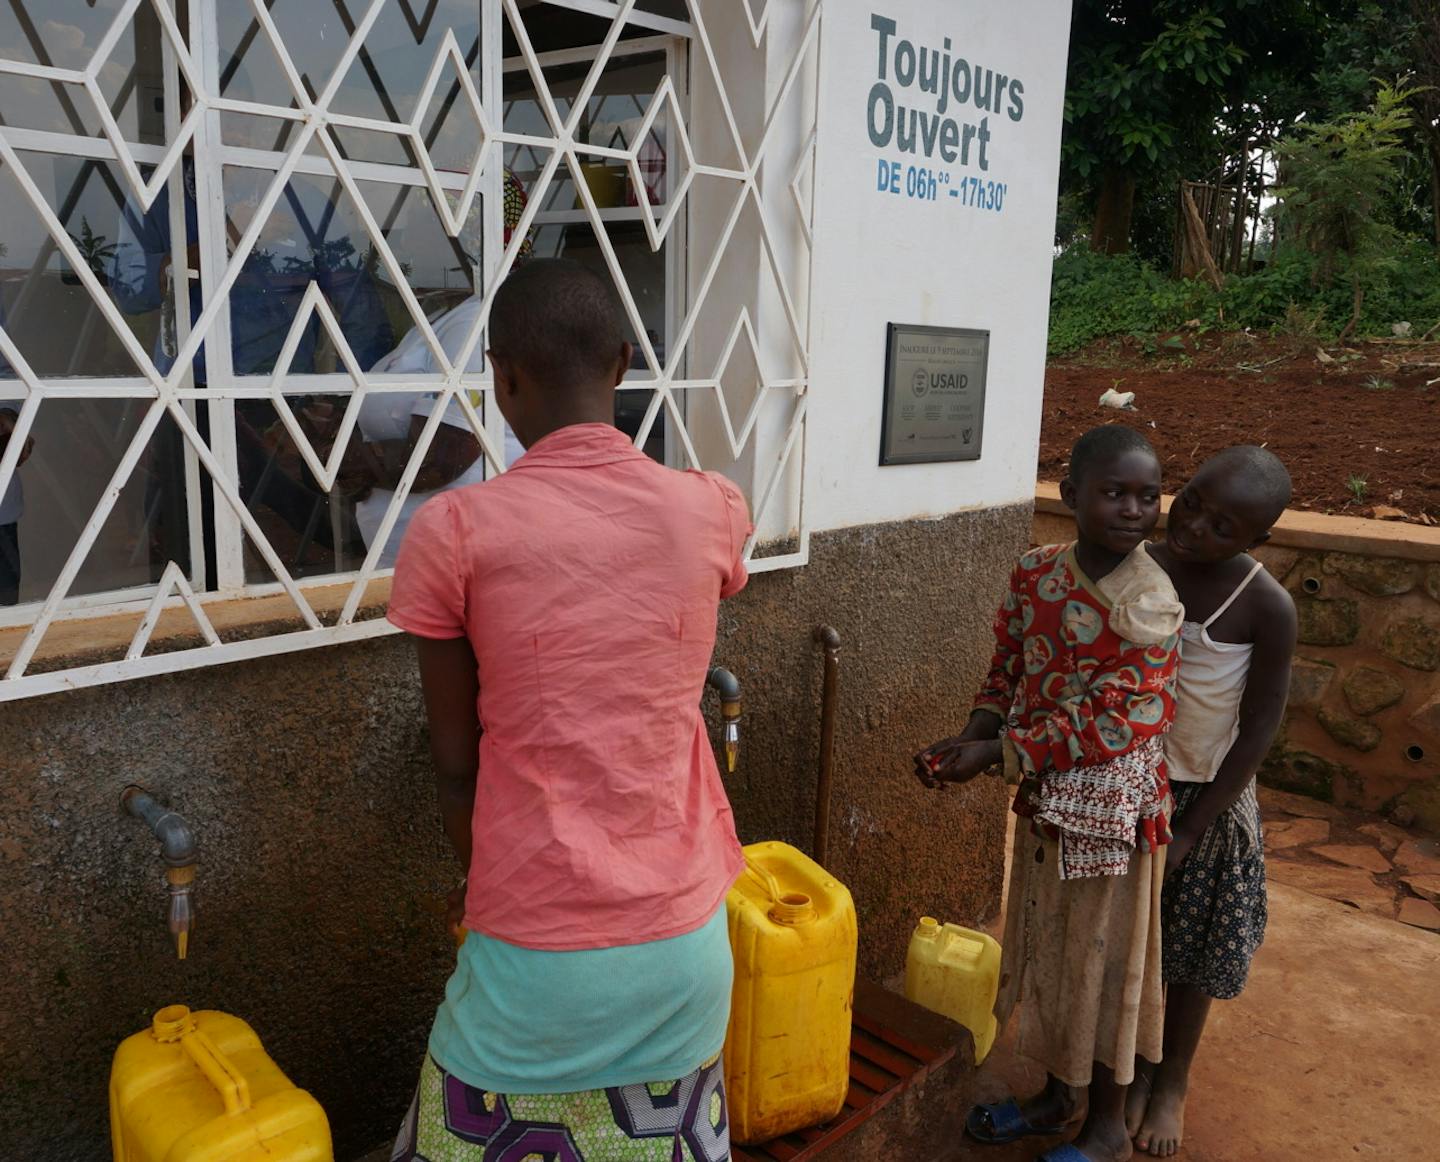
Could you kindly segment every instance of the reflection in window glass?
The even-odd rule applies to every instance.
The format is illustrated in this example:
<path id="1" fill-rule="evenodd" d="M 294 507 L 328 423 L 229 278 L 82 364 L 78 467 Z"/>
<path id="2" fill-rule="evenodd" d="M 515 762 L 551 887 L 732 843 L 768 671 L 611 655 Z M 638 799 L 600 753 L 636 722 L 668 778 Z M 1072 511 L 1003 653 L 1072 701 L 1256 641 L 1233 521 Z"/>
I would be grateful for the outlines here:
<path id="1" fill-rule="evenodd" d="M 56 580 L 149 407 L 150 401 L 110 399 L 48 399 L 41 405 L 31 432 L 32 450 L 0 502 L 0 605 L 43 600 Z M 143 452 L 136 471 L 124 486 L 71 588 L 72 595 L 101 592 L 154 583 L 171 559 L 189 568 L 188 518 L 183 479 L 182 435 L 166 416 Z M 0 377 L 0 415 L 8 421 L 18 409 L 20 392 Z M 8 431 L 8 423 L 0 422 L 0 432 Z"/>
<path id="2" fill-rule="evenodd" d="M 138 378 L 143 373 L 125 347 L 126 330 L 164 373 L 174 368 L 187 323 L 204 314 L 195 169 L 218 174 L 226 219 L 217 225 L 231 254 L 258 211 L 275 172 L 236 164 L 255 157 L 221 153 L 204 129 L 150 209 L 142 208 L 117 164 L 76 157 L 65 138 L 97 136 L 101 122 L 88 95 L 77 86 L 0 74 L 2 124 L 56 135 L 47 150 L 19 156 L 117 314 L 112 327 L 14 180 L 0 165 L 0 322 L 40 377 Z M 213 358 L 215 343 L 202 344 L 190 368 L 196 388 L 229 392 L 272 376 L 308 288 L 318 286 L 361 370 L 424 379 L 440 370 L 402 295 L 402 278 L 452 358 L 458 354 L 479 316 L 484 213 L 503 214 L 507 243 L 546 158 L 524 146 L 505 147 L 503 209 L 476 198 L 459 237 L 449 237 L 424 186 L 361 180 L 357 188 L 402 269 L 387 269 L 356 205 L 333 173 L 315 173 L 316 143 L 263 224 L 227 299 L 229 358 Z M 375 538 L 435 397 L 426 391 L 377 392 L 364 402 L 332 489 L 318 481 L 307 452 L 327 463 L 351 398 L 330 376 L 345 369 L 337 344 L 317 318 L 300 335 L 285 378 L 286 398 L 303 438 L 299 445 L 272 401 L 189 403 L 202 439 L 235 443 L 239 496 L 290 572 L 303 578 L 357 569 Z M 0 604 L 44 599 L 150 406 L 144 399 L 47 399 L 35 420 L 32 449 L 0 501 Z M 473 0 L 386 4 L 330 104 L 337 114 L 419 125 L 424 147 L 448 188 L 462 186 L 481 142 L 481 126 L 451 60 L 423 111 L 421 91 L 446 35 L 453 34 L 468 82 L 481 87 L 480 4 Z M 654 253 L 639 219 L 641 198 L 661 214 L 667 194 L 672 110 L 662 110 L 643 142 L 638 131 L 665 74 L 667 54 L 651 51 L 610 60 L 579 124 L 579 143 L 636 151 L 645 189 L 637 191 L 626 168 L 582 151 L 581 178 L 594 197 L 640 317 L 640 328 L 663 364 L 667 349 L 666 249 Z M 185 494 L 185 441 L 167 416 L 152 435 L 71 590 L 78 595 L 151 584 L 171 561 L 215 584 L 218 524 L 232 519 L 202 471 L 198 496 Z M 140 4 L 99 71 L 99 86 L 127 141 L 144 146 L 165 146 L 164 82 L 165 38 L 149 2 Z M 124 0 L 13 0 L 0 8 L 0 58 L 78 69 L 86 67 Z M 366 5 L 350 0 L 267 0 L 267 8 L 311 98 L 330 83 Z M 220 91 L 229 98 L 296 107 L 285 69 L 248 3 L 216 3 Z M 379 565 L 391 565 L 409 515 L 434 492 L 484 478 L 480 447 L 460 406 L 450 406 Z M 517 257 L 564 255 L 609 274 L 594 230 L 580 218 L 575 178 L 561 166 Z M 600 45 L 612 19 L 528 1 L 519 7 L 537 51 Z M 333 126 L 345 159 L 418 169 L 418 150 L 397 135 Z M 223 144 L 267 150 L 286 149 L 296 125 L 282 118 L 221 113 Z M 527 70 L 504 76 L 502 123 L 507 130 L 550 137 Z M 567 115 L 590 67 L 584 60 L 546 71 L 562 115 Z M 620 392 L 616 423 L 634 437 L 654 396 L 648 387 Z M 0 361 L 0 447 L 24 397 L 11 368 Z M 642 0 L 637 10 L 687 19 L 685 0 Z M 244 566 L 252 583 L 275 579 L 247 537 Z M 664 455 L 665 415 L 660 413 L 645 450 Z M 182 30 L 191 5 L 174 0 Z M 468 370 L 483 369 L 482 341 Z M 654 35 L 635 25 L 621 39 Z M 507 26 L 502 56 L 516 49 Z"/>
<path id="3" fill-rule="evenodd" d="M 153 9 L 147 4 L 139 9 L 98 72 L 97 83 L 125 140 L 145 144 L 164 144 L 162 29 Z M 86 67 L 121 0 L 93 4 L 80 0 L 14 0 L 0 10 L 0 58 L 77 69 Z M 85 136 L 101 136 L 103 131 L 92 100 L 81 86 L 6 74 L 0 76 L 0 105 L 5 125 Z"/>
<path id="4" fill-rule="evenodd" d="M 88 65 L 103 36 L 126 0 L 15 0 L 0 8 L 0 57 L 64 69 L 81 70 Z"/>
<path id="5" fill-rule="evenodd" d="M 0 322 L 37 374 L 48 376 L 137 376 L 142 373 L 96 305 L 80 277 L 47 232 L 38 214 L 12 175 L 0 165 Z M 128 303 L 116 283 L 117 265 L 126 233 L 124 222 L 130 189 L 117 165 L 69 156 L 26 152 L 19 155 L 24 166 L 99 282 L 129 314 L 129 324 L 144 349 L 156 346 L 162 325 L 159 294 L 152 301 Z M 167 196 L 163 191 L 156 201 L 157 213 L 163 213 Z M 157 279 L 162 256 L 156 257 Z"/>
<path id="6" fill-rule="evenodd" d="M 473 85 L 480 86 L 479 5 L 473 0 L 436 0 L 426 4 L 387 3 L 345 76 L 330 106 L 334 113 L 407 124 L 415 114 L 430 69 L 448 33 L 453 33 Z M 351 39 L 364 6 L 344 3 L 320 5 L 308 0 L 280 0 L 270 6 L 270 14 L 296 70 L 312 100 L 328 85 Z M 297 107 L 291 84 L 276 51 L 247 4 L 223 4 L 219 6 L 222 94 L 231 99 Z M 422 135 L 434 164 L 441 170 L 468 170 L 476 152 L 481 127 L 449 62 L 421 122 Z M 331 130 L 343 155 L 352 160 L 410 166 L 419 164 L 406 140 L 395 135 L 335 127 Z M 222 134 L 226 144 L 269 150 L 284 150 L 296 123 L 275 118 L 227 112 L 222 115 Z M 314 141 L 308 152 L 321 153 L 324 147 Z"/>
<path id="7" fill-rule="evenodd" d="M 247 266 L 246 277 L 261 305 L 231 296 L 237 375 L 271 371 L 309 282 L 319 284 L 361 369 L 382 374 L 438 375 L 440 368 L 414 321 L 391 272 L 384 265 L 351 200 L 338 182 L 296 178 L 263 232 L 264 247 Z M 429 409 L 430 392 L 381 393 L 364 402 L 334 490 L 324 491 L 271 403 L 241 400 L 236 406 L 242 495 L 290 569 L 301 576 L 358 569 L 374 538 Z M 427 187 L 368 182 L 357 185 L 395 254 L 405 280 L 449 355 L 457 358 L 477 314 L 482 216 L 479 197 L 458 239 L 445 232 Z M 480 448 L 459 407 L 451 408 L 417 479 L 406 514 L 435 491 L 484 479 Z M 327 463 L 350 399 L 317 386 L 317 392 L 286 397 L 317 458 Z M 305 376 L 343 370 L 343 363 L 319 321 L 310 324 L 290 366 L 287 389 L 303 389 Z M 227 202 L 234 230 L 242 230 L 268 176 L 256 170 L 227 172 Z M 269 569 L 252 549 L 247 558 L 247 575 L 254 581 L 269 580 Z M 392 563 L 399 534 L 391 538 L 383 564 Z M 483 347 L 477 346 L 470 367 L 483 368 Z"/>

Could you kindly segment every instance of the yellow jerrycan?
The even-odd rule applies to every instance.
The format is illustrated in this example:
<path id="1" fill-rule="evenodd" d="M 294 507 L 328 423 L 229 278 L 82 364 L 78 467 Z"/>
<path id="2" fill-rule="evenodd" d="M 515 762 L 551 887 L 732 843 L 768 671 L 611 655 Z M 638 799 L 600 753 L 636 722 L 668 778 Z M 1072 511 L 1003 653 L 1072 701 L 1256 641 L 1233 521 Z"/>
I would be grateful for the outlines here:
<path id="1" fill-rule="evenodd" d="M 851 1026 L 857 943 L 856 911 L 849 891 L 806 855 L 782 842 L 766 842 L 745 847 L 746 870 L 727 896 L 728 923 L 735 964 L 733 1000 L 725 1051 L 725 1075 L 732 1139 L 742 1144 L 761 1142 L 829 1120 L 842 1110 L 848 1090 Z"/>
<path id="2" fill-rule="evenodd" d="M 941 924 L 932 917 L 921 917 L 908 948 L 904 995 L 911 1001 L 956 1021 L 973 1034 L 977 1064 L 984 1060 L 994 1042 L 998 1025 L 993 1011 L 998 988 L 1001 954 L 1000 944 L 986 934 L 954 924 Z"/>
<path id="3" fill-rule="evenodd" d="M 293 1085 L 265 1052 L 257 1035 L 245 1021 L 217 1011 L 192 1011 L 178 1004 L 156 1012 L 150 1029 L 127 1038 L 115 1051 L 109 1088 L 113 1162 L 334 1162 L 327 1116 L 313 1097 Z"/>

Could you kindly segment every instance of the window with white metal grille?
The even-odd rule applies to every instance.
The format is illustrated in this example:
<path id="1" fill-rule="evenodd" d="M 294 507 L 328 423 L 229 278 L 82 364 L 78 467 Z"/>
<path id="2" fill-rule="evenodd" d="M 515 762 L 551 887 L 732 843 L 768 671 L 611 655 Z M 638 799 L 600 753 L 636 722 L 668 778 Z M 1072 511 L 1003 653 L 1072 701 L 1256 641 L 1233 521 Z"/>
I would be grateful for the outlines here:
<path id="1" fill-rule="evenodd" d="M 665 463 L 725 470 L 747 489 L 758 519 L 751 568 L 779 568 L 806 560 L 801 464 L 808 381 L 808 291 L 819 0 L 213 0 L 12 0 L 0 20 L 0 700 L 391 632 L 380 615 L 395 551 L 412 511 L 434 492 L 484 479 L 521 454 L 493 406 L 483 352 L 489 298 L 511 268 L 535 255 L 567 255 L 606 274 L 624 303 L 637 356 L 618 398 L 616 425 Z"/>

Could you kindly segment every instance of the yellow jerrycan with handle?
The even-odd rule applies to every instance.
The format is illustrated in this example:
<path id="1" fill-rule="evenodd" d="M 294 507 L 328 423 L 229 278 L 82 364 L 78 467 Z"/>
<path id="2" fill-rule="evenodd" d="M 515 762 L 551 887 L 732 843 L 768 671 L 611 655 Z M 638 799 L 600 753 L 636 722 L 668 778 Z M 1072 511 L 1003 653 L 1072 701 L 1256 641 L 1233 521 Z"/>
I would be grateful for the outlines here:
<path id="1" fill-rule="evenodd" d="M 269 1057 L 251 1026 L 238 1018 L 215 1011 L 195 1011 L 178 1004 L 156 1012 L 150 1029 L 127 1038 L 115 1051 L 109 1088 L 113 1162 L 334 1162 L 330 1134 L 325 1112 L 310 1094 L 294 1086 Z"/>
<path id="2" fill-rule="evenodd" d="M 984 1060 L 994 1042 L 998 1025 L 993 1011 L 998 988 L 1001 954 L 1000 944 L 986 934 L 954 924 L 942 924 L 932 917 L 921 917 L 908 948 L 904 995 L 910 1000 L 957 1022 L 973 1033 L 976 1064 Z"/>
<path id="3" fill-rule="evenodd" d="M 732 1139 L 742 1144 L 761 1142 L 829 1120 L 842 1110 L 848 1090 L 851 1026 L 857 943 L 856 911 L 849 891 L 824 869 L 795 848 L 777 841 L 745 847 L 746 869 L 727 896 L 727 914 L 735 967 L 732 1008 L 725 1050 L 725 1077 Z"/>

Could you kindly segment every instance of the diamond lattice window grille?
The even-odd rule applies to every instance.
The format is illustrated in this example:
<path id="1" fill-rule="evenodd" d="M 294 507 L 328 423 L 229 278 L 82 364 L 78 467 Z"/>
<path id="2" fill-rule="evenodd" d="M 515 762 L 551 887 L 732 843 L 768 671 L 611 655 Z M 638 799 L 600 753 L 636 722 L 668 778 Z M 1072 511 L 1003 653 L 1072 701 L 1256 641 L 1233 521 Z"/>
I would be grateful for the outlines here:
<path id="1" fill-rule="evenodd" d="M 62 67 L 34 37 L 16 48 L 0 18 L 0 74 L 94 107 L 63 132 L 0 125 L 0 207 L 22 208 L 33 235 L 0 243 L 0 400 L 13 430 L 0 458 L 0 501 L 33 475 L 28 452 L 91 482 L 99 498 L 81 526 L 60 537 L 20 518 L 22 545 L 41 544 L 48 574 L 21 558 L 21 604 L 0 607 L 0 700 L 391 633 L 375 608 L 393 548 L 442 430 L 473 435 L 486 473 L 504 471 L 504 437 L 480 354 L 492 294 L 536 236 L 583 237 L 619 293 L 643 359 L 624 387 L 649 396 L 634 438 L 648 448 L 659 432 L 674 464 L 728 471 L 746 486 L 760 533 L 748 548 L 754 570 L 803 564 L 808 552 L 800 478 L 809 383 L 809 252 L 812 246 L 817 52 L 822 0 L 689 0 L 687 21 L 647 11 L 633 0 L 480 0 L 304 1 L 329 35 L 326 58 L 282 35 L 285 0 L 249 0 L 220 12 L 220 0 L 124 0 L 71 26 L 60 7 L 16 2 L 51 18 L 30 24 L 69 39 Z M 394 479 L 356 499 L 343 491 L 351 456 L 374 448 L 366 409 L 401 411 L 420 397 Z M 45 400 L 119 401 L 128 425 L 98 453 L 46 418 Z M 108 591 L 91 578 L 116 526 L 133 531 L 131 556 L 151 560 L 151 585 Z M 124 625 L 115 645 L 64 656 L 49 638 L 71 622 L 100 617 Z M 431 150 L 445 118 L 458 109 L 476 139 L 459 173 L 441 168 Z M 227 630 L 216 605 L 250 596 L 275 609 L 272 632 Z M 767 66 L 778 80 L 748 135 L 731 97 L 739 84 L 749 101 Z M 36 370 L 32 333 L 66 346 L 78 375 Z M 251 54 L 267 53 L 276 82 L 253 94 L 229 84 Z M 307 519 L 286 523 L 267 491 L 279 480 L 314 502 Z M 101 186 L 125 203 L 117 239 L 91 222 Z M 506 222 L 507 160 L 531 166 L 521 211 Z M 700 243 L 686 226 L 702 182 L 720 212 Z M 663 253 L 663 287 L 631 285 L 638 255 Z M 626 90 L 626 68 L 651 57 L 666 63 L 646 92 Z M 398 142 L 408 164 L 351 155 L 369 140 Z M 147 83 L 164 98 L 119 118 L 120 96 Z M 270 126 L 268 149 L 226 136 L 245 120 Z M 136 53 L 125 77 L 120 48 L 143 29 L 160 56 Z M 135 374 L 86 375 L 99 349 Z M 606 141 L 592 132 L 591 112 L 626 114 Z M 740 19 L 752 56 L 710 30 Z M 740 293 L 720 272 L 738 257 L 754 274 Z M 559 68 L 584 78 L 559 101 L 549 78 Z M 537 114 L 512 126 L 512 80 Z M 28 503 L 43 516 L 63 469 Z M 395 348 L 379 370 L 373 347 L 382 335 Z M 263 432 L 252 431 L 256 407 L 274 412 Z M 148 127 L 145 142 L 126 134 L 136 115 Z M 692 103 L 690 79 L 703 73 L 704 97 Z M 355 103 L 355 77 L 378 88 Z M 359 530 L 359 512 L 368 503 L 374 527 Z M 399 74 L 404 95 L 382 91 Z M 421 256 L 410 235 L 433 242 Z"/>

